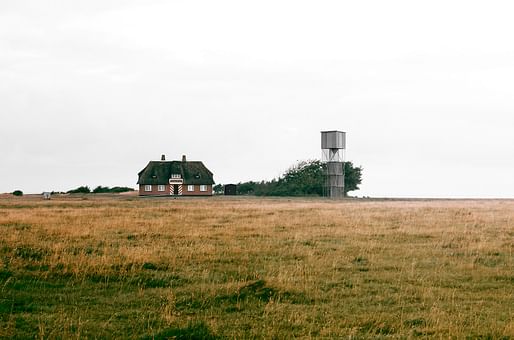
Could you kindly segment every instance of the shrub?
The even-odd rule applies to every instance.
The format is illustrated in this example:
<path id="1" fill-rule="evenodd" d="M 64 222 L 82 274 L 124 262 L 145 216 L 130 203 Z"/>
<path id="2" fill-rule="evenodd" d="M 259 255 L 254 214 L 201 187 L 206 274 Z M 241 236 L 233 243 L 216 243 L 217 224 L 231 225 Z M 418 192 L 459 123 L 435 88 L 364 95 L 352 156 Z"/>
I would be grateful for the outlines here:
<path id="1" fill-rule="evenodd" d="M 218 184 L 213 187 L 213 192 L 216 194 L 223 194 L 224 192 L 224 186 L 222 184 Z"/>
<path id="2" fill-rule="evenodd" d="M 117 187 L 111 187 L 113 188 L 109 189 L 111 191 L 109 192 L 116 193 L 127 192 L 134 191 L 134 189 L 129 187 L 121 187 L 115 186 Z"/>
<path id="3" fill-rule="evenodd" d="M 70 190 L 66 193 L 90 193 L 91 191 L 89 187 L 87 186 L 81 186 L 75 189 Z"/>
<path id="4" fill-rule="evenodd" d="M 23 196 L 23 192 L 20 190 L 15 190 L 12 194 L 15 196 Z"/>
<path id="5" fill-rule="evenodd" d="M 93 193 L 118 193 L 134 191 L 134 189 L 133 188 L 125 187 L 118 187 L 118 186 L 110 188 L 109 187 L 97 186 L 93 191 Z"/>
<path id="6" fill-rule="evenodd" d="M 105 193 L 109 192 L 110 189 L 108 187 L 98 186 L 93 190 L 93 193 Z"/>

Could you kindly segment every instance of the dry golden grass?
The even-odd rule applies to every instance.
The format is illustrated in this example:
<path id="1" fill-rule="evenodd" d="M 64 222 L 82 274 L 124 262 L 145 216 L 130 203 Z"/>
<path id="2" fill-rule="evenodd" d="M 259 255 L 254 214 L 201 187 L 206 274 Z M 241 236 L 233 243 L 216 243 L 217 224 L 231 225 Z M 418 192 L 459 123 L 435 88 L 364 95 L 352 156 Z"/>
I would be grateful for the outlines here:
<path id="1" fill-rule="evenodd" d="M 153 338 L 179 337 L 228 338 L 352 337 L 356 338 L 397 337 L 514 338 L 514 200 L 446 201 L 331 201 L 320 199 L 201 198 L 195 199 L 145 199 L 108 196 L 57 197 L 48 202 L 33 198 L 0 198 L 0 336 L 56 338 L 80 337 Z"/>

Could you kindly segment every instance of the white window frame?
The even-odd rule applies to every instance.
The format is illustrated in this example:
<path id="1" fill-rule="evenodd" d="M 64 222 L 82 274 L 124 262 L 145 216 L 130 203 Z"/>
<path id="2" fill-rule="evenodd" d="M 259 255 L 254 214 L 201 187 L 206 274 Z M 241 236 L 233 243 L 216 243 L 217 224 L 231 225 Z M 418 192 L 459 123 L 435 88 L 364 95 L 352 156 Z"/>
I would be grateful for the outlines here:
<path id="1" fill-rule="evenodd" d="M 187 188 L 188 193 L 189 192 L 192 192 L 196 189 L 194 189 L 194 185 L 188 185 Z"/>
<path id="2" fill-rule="evenodd" d="M 180 179 L 181 177 L 181 175 L 179 174 L 171 174 L 171 178 L 174 179 Z"/>
<path id="3" fill-rule="evenodd" d="M 144 187 L 144 191 L 147 192 L 151 192 L 152 190 L 152 185 L 145 185 Z"/>
<path id="4" fill-rule="evenodd" d="M 165 190 L 165 185 L 158 185 L 158 191 L 160 192 L 164 192 Z"/>
<path id="5" fill-rule="evenodd" d="M 206 192 L 207 190 L 207 185 L 200 185 L 200 191 L 202 192 Z"/>

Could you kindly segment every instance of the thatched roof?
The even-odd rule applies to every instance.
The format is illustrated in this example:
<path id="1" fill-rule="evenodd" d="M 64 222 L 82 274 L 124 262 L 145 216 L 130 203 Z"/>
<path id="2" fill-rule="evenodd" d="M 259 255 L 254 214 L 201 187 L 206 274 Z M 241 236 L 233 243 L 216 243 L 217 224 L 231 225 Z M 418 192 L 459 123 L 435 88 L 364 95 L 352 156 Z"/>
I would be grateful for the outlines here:
<path id="1" fill-rule="evenodd" d="M 137 174 L 139 178 L 137 184 L 148 185 L 168 184 L 172 174 L 180 174 L 185 184 L 190 184 L 205 185 L 214 184 L 213 175 L 211 171 L 209 171 L 201 161 L 150 161 L 146 167 Z"/>

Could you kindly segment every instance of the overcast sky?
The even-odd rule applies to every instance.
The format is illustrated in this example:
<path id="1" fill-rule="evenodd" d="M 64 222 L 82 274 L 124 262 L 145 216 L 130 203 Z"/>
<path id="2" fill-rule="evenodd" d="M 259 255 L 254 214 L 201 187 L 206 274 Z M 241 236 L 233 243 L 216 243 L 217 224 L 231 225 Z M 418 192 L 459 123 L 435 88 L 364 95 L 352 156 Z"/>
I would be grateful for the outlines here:
<path id="1" fill-rule="evenodd" d="M 20 189 L 25 192 L 64 191 L 81 185 L 136 186 L 137 174 L 150 160 L 158 160 L 163 153 L 170 159 L 179 159 L 183 153 L 191 160 L 202 160 L 214 174 L 217 184 L 275 178 L 298 160 L 320 158 L 320 130 L 347 130 L 347 159 L 364 168 L 361 190 L 352 193 L 361 196 L 452 197 L 514 197 L 514 45 L 512 41 L 514 4 L 510 1 L 148 1 L 89 0 L 85 1 L 1 0 L 0 9 L 0 193 Z"/>

